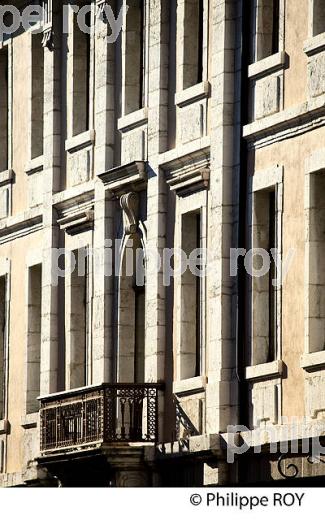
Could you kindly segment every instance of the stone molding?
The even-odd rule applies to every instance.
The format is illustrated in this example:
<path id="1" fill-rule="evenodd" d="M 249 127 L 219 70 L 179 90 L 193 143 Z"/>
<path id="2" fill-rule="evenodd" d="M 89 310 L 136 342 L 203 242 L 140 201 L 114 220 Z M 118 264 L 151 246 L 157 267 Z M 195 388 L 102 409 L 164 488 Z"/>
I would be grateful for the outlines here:
<path id="1" fill-rule="evenodd" d="M 0 225 L 0 245 L 17 239 L 40 230 L 43 228 L 43 218 L 42 214 L 37 211 L 30 210 L 20 215 L 6 219 L 3 225 Z"/>
<path id="2" fill-rule="evenodd" d="M 25 171 L 28 176 L 41 171 L 44 169 L 44 156 L 42 155 L 40 156 L 30 160 L 27 164 L 25 168 Z"/>
<path id="3" fill-rule="evenodd" d="M 38 426 L 39 420 L 39 412 L 35 412 L 37 413 L 32 413 L 26 414 L 21 417 L 21 425 L 23 429 L 30 429 L 35 428 Z"/>
<path id="4" fill-rule="evenodd" d="M 257 149 L 297 136 L 325 125 L 325 95 L 321 95 L 316 98 L 305 102 L 292 108 L 287 109 L 244 126 L 243 129 L 243 137 L 248 141 L 249 149 Z"/>
<path id="5" fill-rule="evenodd" d="M 76 214 L 57 220 L 60 230 L 66 231 L 69 234 L 76 234 L 93 228 L 94 222 L 94 210 L 88 210 L 86 211 L 82 211 Z"/>
<path id="6" fill-rule="evenodd" d="M 197 84 L 189 88 L 179 92 L 175 93 L 175 105 L 181 107 L 182 107 L 200 100 L 208 97 L 210 93 L 210 84 L 207 80 Z"/>
<path id="7" fill-rule="evenodd" d="M 144 125 L 148 123 L 148 107 L 143 108 L 133 112 L 118 119 L 118 129 L 121 133 L 125 133 L 129 131 Z"/>
<path id="8" fill-rule="evenodd" d="M 207 376 L 199 376 L 192 378 L 178 381 L 174 381 L 173 386 L 173 393 L 178 396 L 182 396 L 190 394 L 197 393 L 204 391 L 207 383 Z"/>
<path id="9" fill-rule="evenodd" d="M 195 158 L 200 154 L 206 154 L 209 158 L 211 140 L 209 135 L 208 135 L 197 139 L 196 139 L 185 144 L 181 144 L 172 149 L 162 153 L 158 157 L 158 164 L 162 169 L 166 170 L 169 165 L 176 164 L 177 160 L 180 164 L 186 161 L 186 157 L 191 157 Z"/>
<path id="10" fill-rule="evenodd" d="M 95 130 L 91 129 L 84 132 L 68 139 L 65 142 L 65 150 L 70 153 L 72 153 L 79 150 L 95 144 Z"/>
<path id="11" fill-rule="evenodd" d="M 276 185 L 277 184 L 283 183 L 284 171 L 283 165 L 281 166 L 274 166 L 262 171 L 256 171 L 253 177 L 252 182 L 252 192 L 256 192 L 260 190 L 263 190 Z"/>
<path id="12" fill-rule="evenodd" d="M 71 199 L 66 200 L 56 205 L 56 209 L 58 214 L 57 222 L 61 230 L 62 230 L 69 234 L 74 234 L 91 229 L 93 229 L 94 223 L 94 195 L 92 191 L 86 194 L 84 193 Z"/>
<path id="13" fill-rule="evenodd" d="M 0 186 L 2 186 L 10 184 L 14 182 L 15 181 L 15 177 L 14 173 L 12 169 L 8 169 L 0 173 Z"/>
<path id="14" fill-rule="evenodd" d="M 198 170 L 188 171 L 184 171 L 174 176 L 171 175 L 167 180 L 167 182 L 171 190 L 172 191 L 176 191 L 178 195 L 183 196 L 187 195 L 188 193 L 202 189 L 207 189 L 209 185 L 210 175 L 210 168 L 203 168 Z"/>
<path id="15" fill-rule="evenodd" d="M 9 421 L 5 419 L 6 420 L 0 420 L 0 435 L 4 434 L 8 434 L 10 430 L 10 426 Z"/>
<path id="16" fill-rule="evenodd" d="M 200 149 L 196 153 L 181 157 L 178 157 L 174 160 L 161 166 L 166 175 L 166 181 L 169 186 L 171 191 L 176 191 L 177 195 L 182 196 L 204 189 L 208 189 L 210 177 L 210 153 L 209 149 Z"/>
<path id="17" fill-rule="evenodd" d="M 304 51 L 307 56 L 311 56 L 325 50 L 325 33 L 322 33 L 318 35 L 305 40 L 303 48 Z"/>
<path id="18" fill-rule="evenodd" d="M 145 189 L 147 182 L 147 165 L 146 161 L 135 161 L 128 164 L 117 167 L 98 175 L 104 184 L 105 188 L 117 196 L 133 191 L 137 192 Z"/>
<path id="19" fill-rule="evenodd" d="M 288 55 L 283 51 L 279 52 L 261 60 L 252 64 L 248 68 L 248 79 L 257 79 L 261 77 L 275 72 L 284 68 L 288 58 Z"/>
<path id="20" fill-rule="evenodd" d="M 320 352 L 306 353 L 301 356 L 300 365 L 304 370 L 308 372 L 311 371 L 320 370 L 325 368 L 325 351 L 318 351 Z"/>
<path id="21" fill-rule="evenodd" d="M 268 363 L 247 367 L 246 366 L 245 373 L 245 380 L 247 381 L 267 379 L 282 377 L 285 367 L 285 363 L 281 360 L 276 360 L 276 361 Z"/>
<path id="22" fill-rule="evenodd" d="M 224 440 L 224 434 L 204 434 L 202 435 L 195 435 L 188 438 L 188 448 L 185 449 L 188 455 L 192 454 L 203 453 L 206 455 L 217 456 L 224 459 L 225 453 L 225 448 L 226 444 Z M 158 445 L 158 451 L 157 456 L 158 460 L 168 459 L 170 457 L 184 456 L 184 447 L 182 443 L 178 441 L 173 442 L 169 442 L 162 445 Z"/>

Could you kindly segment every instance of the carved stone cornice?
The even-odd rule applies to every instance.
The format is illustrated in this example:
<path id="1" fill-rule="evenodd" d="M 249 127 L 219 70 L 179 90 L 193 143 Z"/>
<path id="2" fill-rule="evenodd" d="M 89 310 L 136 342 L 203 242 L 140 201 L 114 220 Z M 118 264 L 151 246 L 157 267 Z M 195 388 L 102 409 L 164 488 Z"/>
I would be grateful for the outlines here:
<path id="1" fill-rule="evenodd" d="M 93 229 L 94 221 L 94 196 L 92 192 L 80 195 L 56 204 L 55 208 L 57 212 L 57 223 L 62 231 L 63 230 L 68 234 L 72 235 Z"/>
<path id="2" fill-rule="evenodd" d="M 208 189 L 210 177 L 210 154 L 209 149 L 201 149 L 193 153 L 178 157 L 167 163 L 161 164 L 161 168 L 165 171 L 166 181 L 169 186 L 171 191 L 176 191 L 177 195 L 182 196 L 204 189 Z"/>
<path id="3" fill-rule="evenodd" d="M 119 197 L 124 194 L 131 192 L 139 192 L 146 188 L 147 180 L 147 165 L 145 161 L 135 161 L 126 165 L 119 166 L 97 176 L 101 179 L 108 191 L 112 192 L 115 196 Z"/>
<path id="4" fill-rule="evenodd" d="M 91 210 L 80 211 L 79 213 L 68 216 L 57 220 L 59 225 L 60 229 L 65 231 L 69 234 L 72 235 L 80 233 L 84 231 L 87 231 L 93 228 L 94 218 L 94 212 L 91 208 Z"/>

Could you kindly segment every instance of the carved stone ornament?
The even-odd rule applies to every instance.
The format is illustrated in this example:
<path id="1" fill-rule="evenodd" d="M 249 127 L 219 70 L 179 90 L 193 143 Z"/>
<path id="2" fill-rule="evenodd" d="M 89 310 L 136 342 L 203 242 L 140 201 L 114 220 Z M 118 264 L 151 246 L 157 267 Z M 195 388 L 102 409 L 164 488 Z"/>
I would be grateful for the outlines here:
<path id="1" fill-rule="evenodd" d="M 130 235 L 136 233 L 138 228 L 139 220 L 138 216 L 139 200 L 138 194 L 134 192 L 130 192 L 121 196 L 120 201 L 120 205 L 123 211 L 124 229 L 126 235 Z"/>

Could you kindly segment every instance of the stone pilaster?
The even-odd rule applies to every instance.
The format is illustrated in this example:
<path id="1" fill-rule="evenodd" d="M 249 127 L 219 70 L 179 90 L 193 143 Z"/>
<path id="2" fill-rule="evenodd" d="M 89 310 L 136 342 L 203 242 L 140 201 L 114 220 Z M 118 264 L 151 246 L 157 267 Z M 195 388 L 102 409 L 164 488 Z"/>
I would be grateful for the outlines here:
<path id="1" fill-rule="evenodd" d="M 159 170 L 158 161 L 158 154 L 166 150 L 167 143 L 168 75 L 168 3 L 163 0 L 158 0 L 150 3 L 149 22 L 150 29 L 149 40 L 148 119 L 148 160 L 149 164 L 147 200 L 147 221 L 148 225 L 147 246 L 148 252 L 158 254 L 162 260 L 166 239 L 166 204 L 165 183 L 163 172 Z M 154 264 L 153 255 L 149 254 L 146 296 L 146 349 L 145 372 L 146 381 L 151 382 L 163 381 L 165 376 L 166 322 L 165 310 L 166 300 L 166 290 L 163 284 L 163 272 L 161 267 L 158 271 Z M 162 416 L 163 402 L 161 399 L 160 424 L 161 428 L 163 424 Z"/>
<path id="2" fill-rule="evenodd" d="M 59 231 L 55 221 L 55 217 L 52 206 L 52 194 L 60 190 L 61 160 L 60 151 L 61 113 L 61 91 L 60 84 L 61 62 L 60 56 L 61 50 L 61 35 L 59 10 L 53 12 L 53 47 L 45 47 L 44 52 L 44 151 L 44 182 L 43 215 L 44 228 L 43 235 L 43 264 L 42 287 L 42 329 L 41 352 L 41 395 L 57 391 L 58 387 L 58 358 L 59 342 L 58 319 L 58 294 L 57 275 L 55 267 L 56 263 L 56 253 L 55 249 L 59 247 Z M 61 8 L 58 4 L 57 9 Z"/>
<path id="3" fill-rule="evenodd" d="M 212 89 L 211 106 L 211 154 L 209 238 L 209 273 L 207 282 L 208 314 L 208 351 L 207 367 L 208 383 L 206 389 L 206 433 L 214 433 L 226 430 L 229 424 L 237 424 L 236 391 L 236 383 L 231 382 L 235 375 L 236 357 L 233 298 L 234 294 L 234 279 L 230 279 L 230 249 L 233 245 L 235 208 L 233 204 L 233 191 L 236 184 L 236 168 L 238 160 L 238 150 L 234 149 L 236 100 L 234 95 L 235 73 L 235 60 L 236 10 L 238 2 L 231 0 L 218 1 L 214 0 L 210 4 L 211 50 L 211 85 Z"/>
<path id="4" fill-rule="evenodd" d="M 95 209 L 94 250 L 95 258 L 93 330 L 93 383 L 110 382 L 113 376 L 113 344 L 112 321 L 113 289 L 114 285 L 112 276 L 108 276 L 110 267 L 110 252 L 113 256 L 113 246 L 112 239 L 114 231 L 113 226 L 113 215 L 114 203 L 107 197 L 104 184 L 96 176 L 114 167 L 114 154 L 116 125 L 115 110 L 115 44 L 107 42 L 107 37 L 110 32 L 110 26 L 99 16 L 97 11 L 95 22 L 95 101 L 94 112 L 96 133 L 95 156 Z M 107 272 L 105 277 L 105 268 Z"/>

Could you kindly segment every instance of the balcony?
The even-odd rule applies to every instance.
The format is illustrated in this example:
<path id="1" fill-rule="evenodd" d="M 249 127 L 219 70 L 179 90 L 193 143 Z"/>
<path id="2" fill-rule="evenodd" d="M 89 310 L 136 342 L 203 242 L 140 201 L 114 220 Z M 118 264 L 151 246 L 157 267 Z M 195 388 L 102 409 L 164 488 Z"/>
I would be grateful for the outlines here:
<path id="1" fill-rule="evenodd" d="M 40 399 L 41 403 L 40 414 L 40 429 L 41 455 L 47 455 L 52 452 L 67 451 L 104 444 L 153 443 L 158 442 L 158 404 L 159 392 L 163 390 L 163 385 L 159 384 L 106 384 L 73 390 L 57 394 L 50 395 Z"/>

